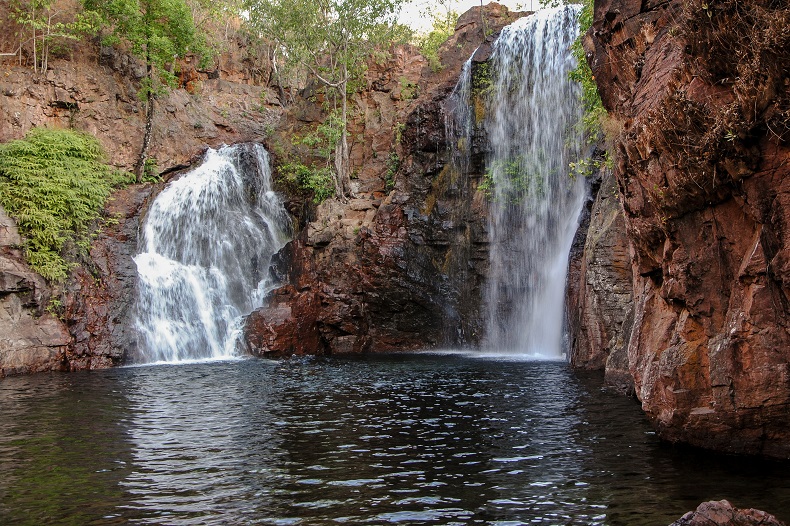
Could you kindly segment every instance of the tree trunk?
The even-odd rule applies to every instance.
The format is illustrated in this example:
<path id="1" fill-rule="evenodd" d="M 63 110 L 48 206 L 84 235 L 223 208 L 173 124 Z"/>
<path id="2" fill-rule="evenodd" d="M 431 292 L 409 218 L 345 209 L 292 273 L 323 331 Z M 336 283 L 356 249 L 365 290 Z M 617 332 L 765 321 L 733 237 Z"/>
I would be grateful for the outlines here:
<path id="1" fill-rule="evenodd" d="M 145 131 L 141 148 L 135 168 L 136 182 L 141 183 L 144 175 L 146 160 L 152 132 L 154 111 L 154 106 L 155 98 L 152 87 L 152 67 L 149 61 L 147 68 L 148 92 L 147 98 Z"/>
<path id="2" fill-rule="evenodd" d="M 349 150 L 347 136 L 348 117 L 347 82 L 343 82 L 339 87 L 341 94 L 341 137 L 335 149 L 335 164 L 337 176 L 336 192 L 338 197 L 341 201 L 346 202 L 351 193 L 349 161 Z"/>

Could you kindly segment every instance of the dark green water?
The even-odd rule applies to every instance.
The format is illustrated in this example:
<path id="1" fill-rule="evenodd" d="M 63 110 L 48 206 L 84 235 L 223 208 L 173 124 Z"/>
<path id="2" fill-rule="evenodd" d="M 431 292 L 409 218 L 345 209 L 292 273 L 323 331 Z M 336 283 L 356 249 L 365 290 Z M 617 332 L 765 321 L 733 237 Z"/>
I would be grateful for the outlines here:
<path id="1" fill-rule="evenodd" d="M 758 507 L 790 520 L 790 478 L 787 464 L 724 457 L 660 444 L 634 401 L 602 390 L 600 377 L 577 373 L 561 363 L 512 362 L 453 355 L 394 355 L 374 358 L 277 362 L 250 360 L 233 362 L 132 368 L 74 374 L 45 374 L 0 380 L 0 524 L 392 524 L 667 524 L 705 500 L 727 498 L 739 507 Z"/>

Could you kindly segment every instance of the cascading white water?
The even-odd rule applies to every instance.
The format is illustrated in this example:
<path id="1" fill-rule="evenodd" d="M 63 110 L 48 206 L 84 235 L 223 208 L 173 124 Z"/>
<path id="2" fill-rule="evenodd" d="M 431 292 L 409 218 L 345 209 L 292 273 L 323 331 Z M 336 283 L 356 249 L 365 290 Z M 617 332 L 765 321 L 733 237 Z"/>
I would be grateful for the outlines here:
<path id="1" fill-rule="evenodd" d="M 140 353 L 143 362 L 172 362 L 201 359 L 220 359 L 234 356 L 243 316 L 262 305 L 265 295 L 272 286 L 269 269 L 272 256 L 288 241 L 290 230 L 289 219 L 282 202 L 272 189 L 268 155 L 263 146 L 248 144 L 207 150 L 202 165 L 169 184 L 156 198 L 146 216 L 141 239 L 141 252 L 134 258 L 138 272 L 139 293 L 136 311 Z"/>
<path id="2" fill-rule="evenodd" d="M 485 126 L 490 146 L 487 167 L 492 186 L 490 213 L 490 274 L 486 292 L 487 322 L 487 343 L 492 349 L 523 354 L 539 359 L 559 359 L 563 357 L 564 297 L 569 252 L 585 197 L 585 181 L 569 176 L 569 163 L 578 159 L 584 140 L 575 127 L 582 113 L 579 86 L 567 76 L 576 63 L 569 50 L 578 33 L 578 6 L 564 6 L 559 8 L 542 10 L 505 28 L 496 42 L 489 66 L 491 77 Z"/>

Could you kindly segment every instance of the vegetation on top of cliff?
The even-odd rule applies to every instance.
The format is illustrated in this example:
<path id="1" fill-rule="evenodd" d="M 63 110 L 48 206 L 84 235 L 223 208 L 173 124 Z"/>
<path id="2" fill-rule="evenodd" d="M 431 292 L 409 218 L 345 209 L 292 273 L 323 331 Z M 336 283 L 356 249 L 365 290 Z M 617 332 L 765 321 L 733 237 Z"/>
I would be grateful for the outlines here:
<path id="1" fill-rule="evenodd" d="M 394 42 L 409 35 L 396 22 L 396 15 L 403 0 L 247 0 L 251 24 L 266 38 L 270 38 L 280 50 L 287 67 L 304 71 L 325 89 L 329 111 L 338 111 L 341 133 L 334 150 L 334 170 L 335 196 L 344 200 L 351 192 L 348 136 L 349 92 L 353 92 L 362 79 L 369 59 L 379 55 Z"/>
<path id="2" fill-rule="evenodd" d="M 196 28 L 191 10 L 185 0 L 83 0 L 86 10 L 97 13 L 101 18 L 103 26 L 108 32 L 104 39 L 106 44 L 129 43 L 133 54 L 143 60 L 146 72 L 139 93 L 140 99 L 146 102 L 146 125 L 141 148 L 135 168 L 138 182 L 142 180 L 152 131 L 155 99 L 162 90 L 175 85 L 176 77 L 174 73 L 177 60 L 191 53 L 201 56 L 204 62 L 212 56 L 203 34 Z"/>
<path id="3" fill-rule="evenodd" d="M 428 61 L 431 68 L 434 72 L 440 71 L 443 67 L 439 55 L 439 48 L 453 35 L 459 16 L 457 12 L 452 9 L 452 0 L 438 0 L 442 9 L 437 9 L 423 13 L 423 16 L 431 17 L 432 25 L 432 29 L 426 34 L 417 39 L 417 43 L 421 53 Z"/>
<path id="4" fill-rule="evenodd" d="M 75 131 L 34 128 L 22 139 L 0 145 L 0 203 L 17 222 L 21 233 L 25 238 L 24 248 L 26 257 L 32 268 L 48 280 L 56 282 L 64 280 L 73 264 L 68 262 L 64 256 L 69 251 L 87 251 L 90 239 L 90 227 L 99 216 L 112 189 L 131 181 L 129 175 L 104 164 L 104 153 L 99 143 L 93 136 Z"/>
<path id="5" fill-rule="evenodd" d="M 99 19 L 95 12 L 77 12 L 63 9 L 57 5 L 57 0 L 17 0 L 12 4 L 9 14 L 10 20 L 20 26 L 17 32 L 18 44 L 14 51 L 18 56 L 21 65 L 23 51 L 27 51 L 31 57 L 34 72 L 46 72 L 51 54 L 57 55 L 69 51 L 65 43 L 78 40 L 85 36 L 94 34 L 99 26 Z"/>

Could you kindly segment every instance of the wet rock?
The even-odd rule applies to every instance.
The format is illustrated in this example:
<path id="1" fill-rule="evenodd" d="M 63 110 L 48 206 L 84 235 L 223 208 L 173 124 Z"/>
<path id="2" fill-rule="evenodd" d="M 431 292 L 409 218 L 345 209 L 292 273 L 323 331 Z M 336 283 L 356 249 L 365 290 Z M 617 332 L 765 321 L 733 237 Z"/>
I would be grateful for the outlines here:
<path id="1" fill-rule="evenodd" d="M 695 511 L 687 513 L 669 526 L 785 526 L 785 524 L 772 515 L 760 510 L 752 509 L 742 509 L 736 508 L 727 500 L 703 502 Z"/>
<path id="2" fill-rule="evenodd" d="M 625 392 L 633 392 L 633 384 L 628 365 L 627 345 L 630 339 L 633 316 L 633 298 L 630 248 L 626 232 L 624 216 L 614 175 L 606 169 L 602 180 L 596 187 L 588 221 L 581 227 L 586 237 L 577 257 L 571 257 L 568 286 L 568 318 L 572 337 L 570 356 L 570 363 L 576 367 L 605 370 L 606 382 Z"/>
<path id="3" fill-rule="evenodd" d="M 137 251 L 137 237 L 140 226 L 141 212 L 153 189 L 152 184 L 133 185 L 115 193 L 110 199 L 105 209 L 105 214 L 114 219 L 116 223 L 105 226 L 90 248 L 90 260 L 76 269 L 65 291 L 65 318 L 73 341 L 65 354 L 65 362 L 69 370 L 104 368 L 120 364 L 136 355 L 136 340 L 132 318 L 137 276 L 136 266 L 132 259 Z"/>
<path id="4" fill-rule="evenodd" d="M 64 359 L 71 338 L 64 324 L 48 311 L 51 292 L 45 281 L 24 262 L 18 245 L 22 242 L 14 223 L 0 207 L 0 377 L 12 374 L 29 373 L 63 368 Z"/>

